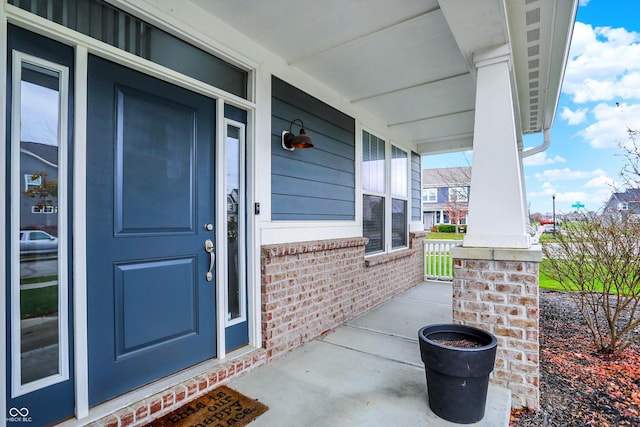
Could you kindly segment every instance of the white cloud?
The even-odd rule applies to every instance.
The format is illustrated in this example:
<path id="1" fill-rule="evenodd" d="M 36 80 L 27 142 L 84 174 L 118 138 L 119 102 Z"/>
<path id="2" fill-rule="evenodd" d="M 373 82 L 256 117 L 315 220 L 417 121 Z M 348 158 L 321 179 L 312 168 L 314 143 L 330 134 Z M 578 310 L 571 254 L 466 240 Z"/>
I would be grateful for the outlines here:
<path id="1" fill-rule="evenodd" d="M 611 193 L 611 190 L 603 190 L 592 192 L 575 191 L 561 192 L 556 194 L 556 203 L 569 205 L 579 202 L 585 205 L 586 209 L 591 210 L 599 210 L 609 197 Z"/>
<path id="2" fill-rule="evenodd" d="M 564 168 L 562 169 L 553 169 L 545 170 L 544 172 L 535 174 L 535 178 L 539 181 L 561 181 L 585 179 L 589 179 L 607 174 L 603 169 L 596 169 L 592 171 L 574 171 L 568 168 Z"/>
<path id="3" fill-rule="evenodd" d="M 589 109 L 580 109 L 573 111 L 569 108 L 565 106 L 562 110 L 560 117 L 563 119 L 567 120 L 569 125 L 577 125 L 586 122 L 586 114 Z"/>
<path id="4" fill-rule="evenodd" d="M 640 104 L 630 104 L 622 103 L 618 106 L 601 103 L 597 105 L 593 108 L 593 114 L 595 118 L 595 122 L 578 133 L 582 137 L 594 148 L 614 148 L 629 141 L 628 138 L 627 129 L 640 129 Z"/>
<path id="5" fill-rule="evenodd" d="M 566 159 L 561 156 L 557 155 L 552 157 L 548 156 L 548 152 L 541 152 L 534 155 L 527 157 L 523 159 L 523 164 L 526 166 L 535 166 L 548 165 L 556 163 L 566 163 Z"/>
<path id="6" fill-rule="evenodd" d="M 549 204 L 551 207 L 551 201 L 554 195 L 558 213 L 567 212 L 575 210 L 570 206 L 577 202 L 584 203 L 587 210 L 599 210 L 609 198 L 616 184 L 614 180 L 608 176 L 606 172 L 600 169 L 589 171 L 572 171 L 567 168 L 550 170 L 540 174 L 536 174 L 536 178 L 540 180 L 547 178 L 550 179 L 541 183 L 540 191 L 526 193 L 528 200 L 539 200 L 538 204 Z M 564 185 L 558 182 L 566 180 L 587 180 L 584 184 L 577 186 L 576 184 Z"/>
<path id="7" fill-rule="evenodd" d="M 581 187 L 589 189 L 607 189 L 610 193 L 617 185 L 614 179 L 606 175 L 601 175 L 591 179 L 585 184 Z"/>
<path id="8" fill-rule="evenodd" d="M 52 145 L 57 145 L 58 115 L 59 110 L 58 105 L 58 92 L 42 86 L 23 81 L 21 88 L 22 101 L 21 124 L 21 139 L 25 141 L 36 142 Z"/>
<path id="9" fill-rule="evenodd" d="M 577 21 L 574 28 L 570 53 L 570 59 L 567 65 L 563 86 L 563 92 L 572 96 L 575 103 L 593 102 L 640 98 L 640 85 L 637 84 L 640 79 L 640 34 L 623 28 L 601 27 L 594 27 Z"/>
<path id="10" fill-rule="evenodd" d="M 587 192 L 583 191 L 555 191 L 547 190 L 540 192 L 533 192 L 527 193 L 528 200 L 538 199 L 538 205 L 547 206 L 541 210 L 551 212 L 552 204 L 552 198 L 555 194 L 556 212 L 559 213 L 571 212 L 575 209 L 570 206 L 578 201 L 585 205 L 585 209 L 590 210 L 599 210 L 610 197 L 611 190 L 601 189 L 600 190 Z"/>
<path id="11" fill-rule="evenodd" d="M 587 6 L 590 0 L 579 0 L 579 6 Z"/>

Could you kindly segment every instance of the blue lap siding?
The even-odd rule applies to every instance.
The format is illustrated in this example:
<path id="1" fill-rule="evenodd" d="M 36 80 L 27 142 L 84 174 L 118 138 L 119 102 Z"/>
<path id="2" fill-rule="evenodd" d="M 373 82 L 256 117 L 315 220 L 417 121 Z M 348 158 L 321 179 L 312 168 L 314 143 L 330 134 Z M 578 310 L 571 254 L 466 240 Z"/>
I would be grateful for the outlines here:
<path id="1" fill-rule="evenodd" d="M 414 152 L 411 152 L 411 207 L 411 217 L 412 221 L 422 221 L 421 196 L 421 187 L 422 189 L 421 180 L 421 160 L 420 155 Z"/>
<path id="2" fill-rule="evenodd" d="M 272 220 L 355 220 L 355 120 L 347 115 L 277 78 L 272 77 L 272 129 L 271 136 L 272 152 L 271 156 L 272 212 Z M 290 122 L 296 119 L 302 119 L 307 134 L 313 138 L 314 147 L 309 149 L 297 149 L 293 152 L 285 150 L 281 147 L 281 134 L 283 130 L 289 130 Z M 291 130 L 295 133 L 299 133 L 299 122 L 295 122 Z"/>

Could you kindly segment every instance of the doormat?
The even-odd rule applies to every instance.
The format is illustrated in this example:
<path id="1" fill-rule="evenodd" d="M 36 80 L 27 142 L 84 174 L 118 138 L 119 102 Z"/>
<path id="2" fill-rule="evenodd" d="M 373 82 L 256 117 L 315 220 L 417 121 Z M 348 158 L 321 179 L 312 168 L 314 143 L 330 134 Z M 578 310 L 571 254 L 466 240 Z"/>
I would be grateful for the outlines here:
<path id="1" fill-rule="evenodd" d="M 220 386 L 209 393 L 146 425 L 145 427 L 177 427 L 204 426 L 219 427 L 228 426 L 243 427 L 268 410 L 267 406 L 256 400 L 243 395 L 226 386 Z"/>

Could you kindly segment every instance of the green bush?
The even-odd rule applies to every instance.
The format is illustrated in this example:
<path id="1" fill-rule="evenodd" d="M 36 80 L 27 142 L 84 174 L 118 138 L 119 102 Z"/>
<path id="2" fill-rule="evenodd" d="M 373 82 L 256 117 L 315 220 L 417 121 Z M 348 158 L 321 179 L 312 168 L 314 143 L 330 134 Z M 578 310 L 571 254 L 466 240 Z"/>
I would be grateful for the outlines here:
<path id="1" fill-rule="evenodd" d="M 438 232 L 445 233 L 455 233 L 456 231 L 456 226 L 453 224 L 442 224 L 438 225 Z M 465 233 L 466 231 L 466 225 L 459 225 L 459 232 Z"/>

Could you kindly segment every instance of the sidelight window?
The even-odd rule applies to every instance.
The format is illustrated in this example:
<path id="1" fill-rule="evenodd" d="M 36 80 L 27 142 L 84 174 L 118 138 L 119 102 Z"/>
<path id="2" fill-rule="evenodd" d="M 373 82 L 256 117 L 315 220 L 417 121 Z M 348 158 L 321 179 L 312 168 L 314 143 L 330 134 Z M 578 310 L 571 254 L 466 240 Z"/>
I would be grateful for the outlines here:
<path id="1" fill-rule="evenodd" d="M 245 151 L 245 125 L 227 120 L 225 144 L 225 171 L 224 176 L 226 200 L 226 218 L 224 222 L 226 229 L 227 250 L 226 255 L 227 259 L 226 266 L 227 285 L 226 300 L 227 325 L 246 320 L 246 294 L 245 241 L 246 237 L 245 212 Z"/>
<path id="2" fill-rule="evenodd" d="M 67 174 L 68 96 L 69 75 L 67 67 L 14 51 L 13 56 L 13 80 L 11 106 L 11 160 L 12 164 L 11 187 L 11 342 L 12 360 L 20 362 L 12 364 L 12 395 L 17 396 L 65 380 L 69 378 L 68 329 L 67 216 L 68 178 Z"/>

